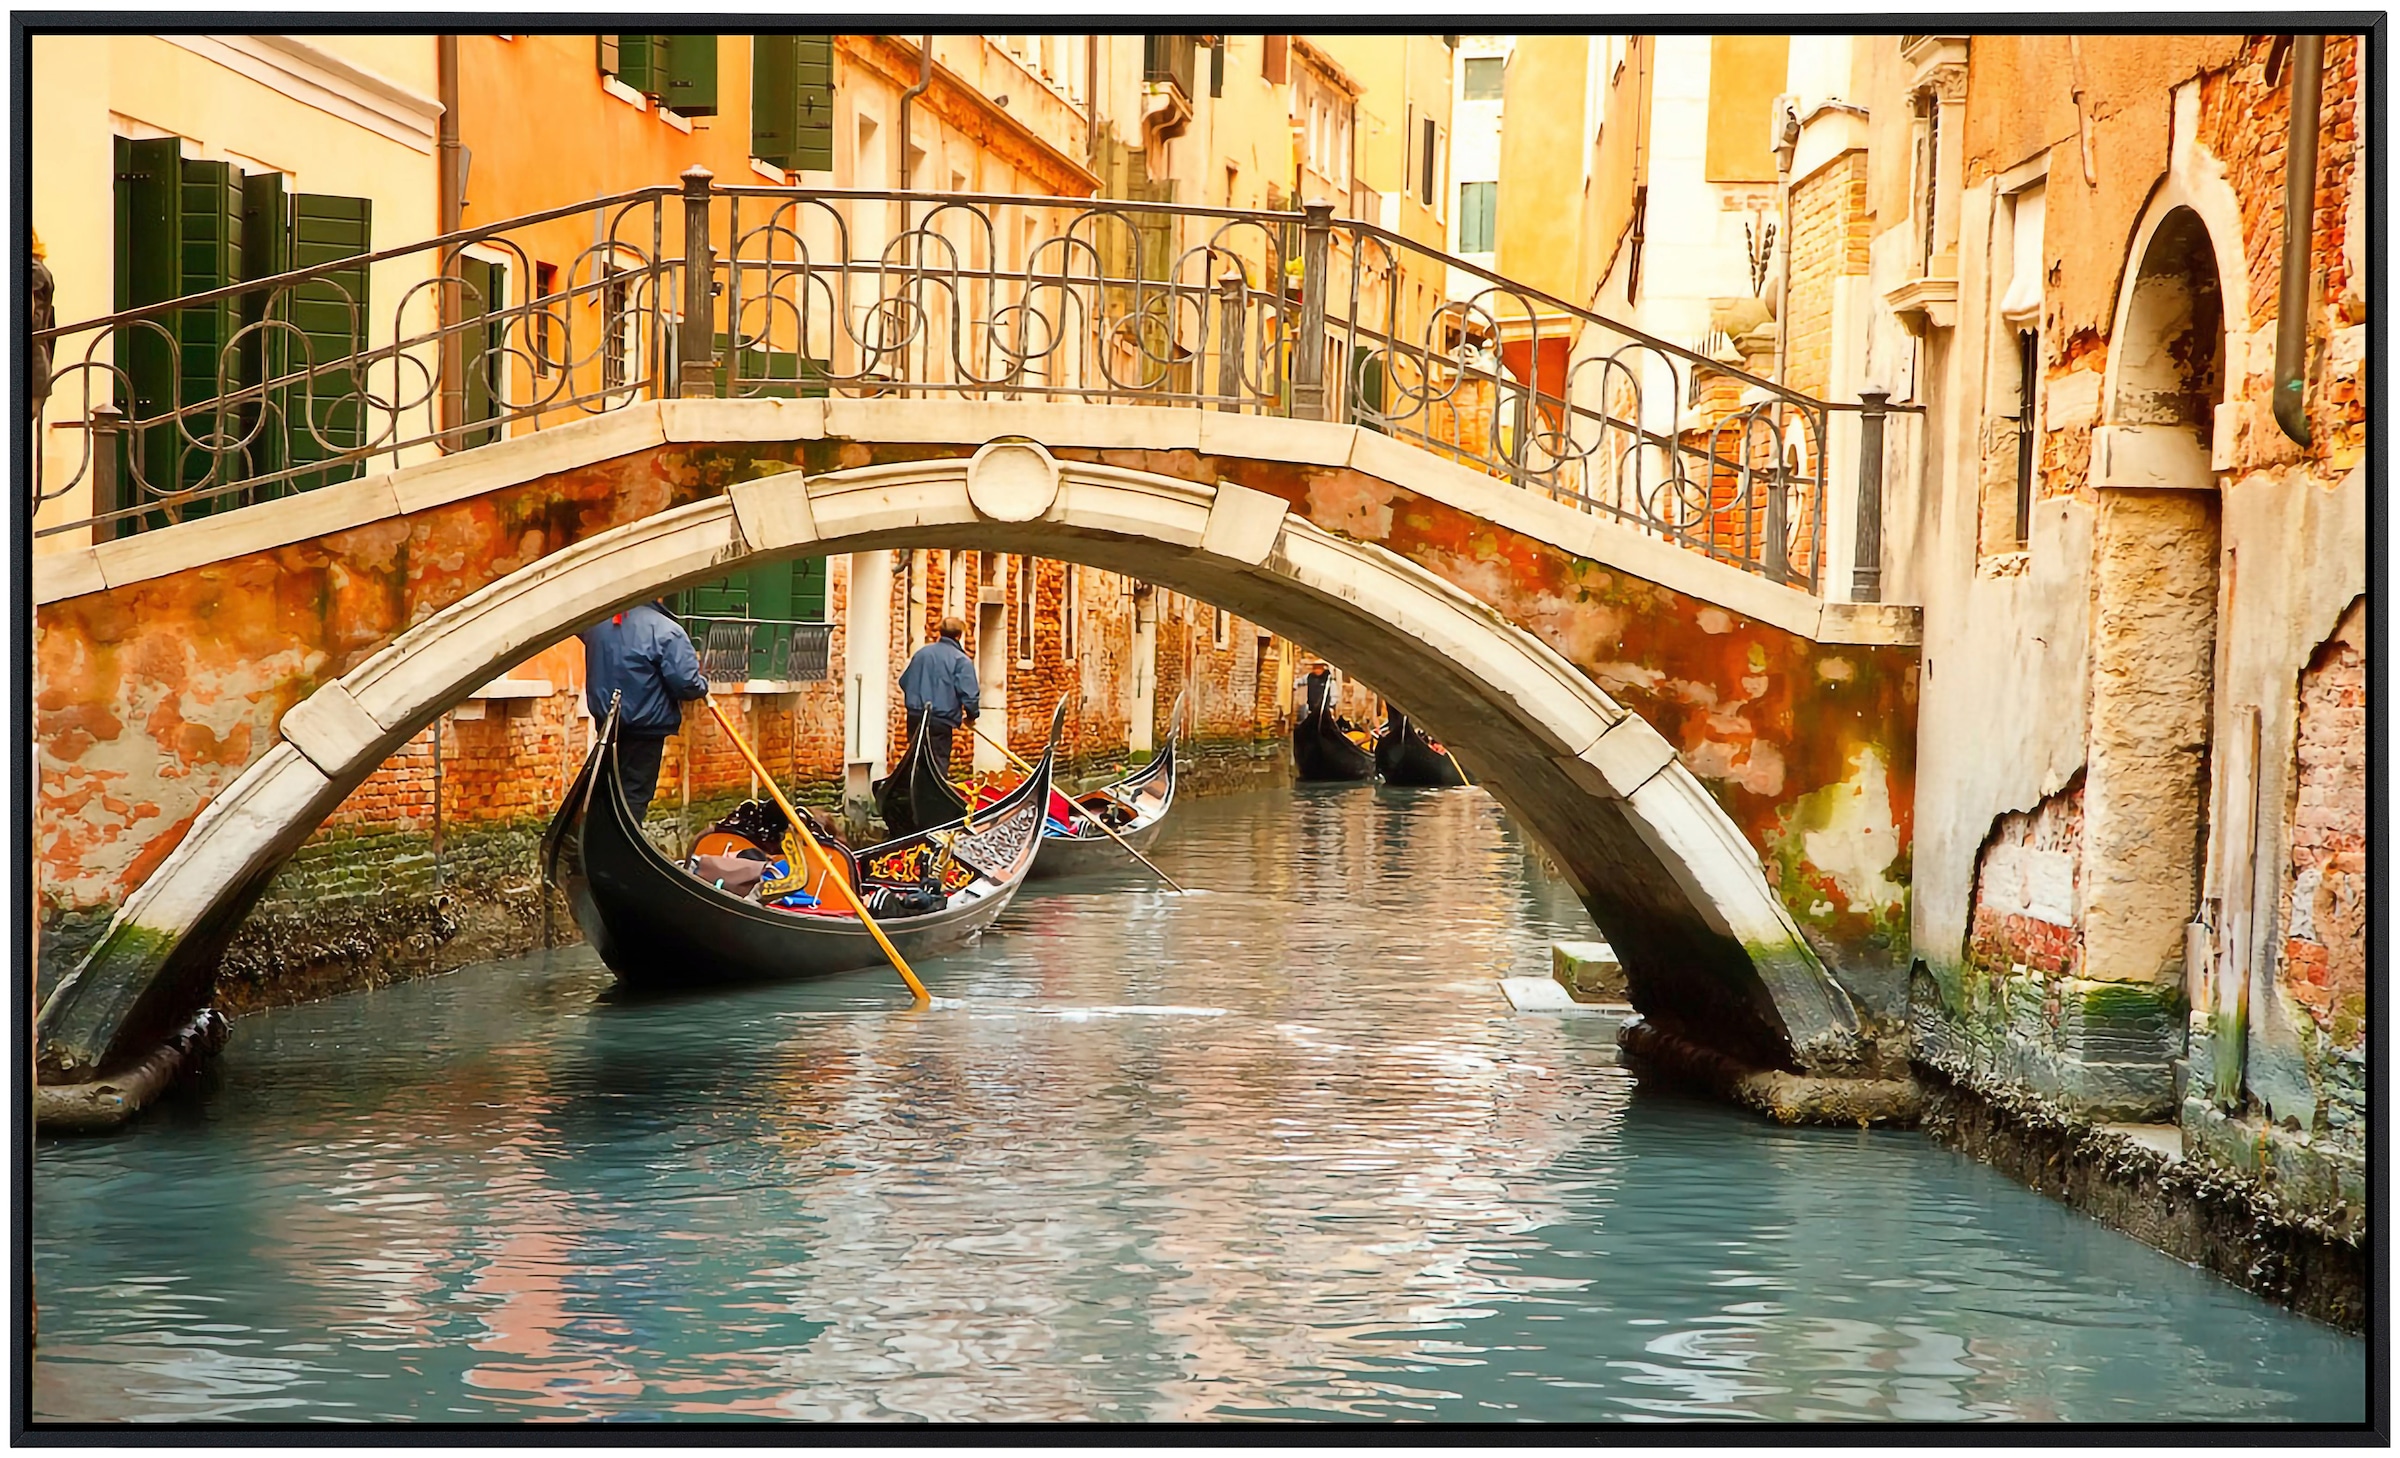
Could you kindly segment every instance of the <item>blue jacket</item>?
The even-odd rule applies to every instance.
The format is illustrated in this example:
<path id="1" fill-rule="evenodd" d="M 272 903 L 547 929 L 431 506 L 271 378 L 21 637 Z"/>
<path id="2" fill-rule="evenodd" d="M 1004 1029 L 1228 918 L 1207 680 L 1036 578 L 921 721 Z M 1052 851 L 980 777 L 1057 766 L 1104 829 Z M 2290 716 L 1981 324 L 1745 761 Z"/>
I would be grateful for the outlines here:
<path id="1" fill-rule="evenodd" d="M 913 714 L 920 710 L 930 710 L 941 721 L 956 728 L 963 716 L 971 718 L 979 714 L 979 682 L 975 666 L 956 640 L 943 638 L 916 651 L 900 677 L 906 711 Z"/>
<path id="2" fill-rule="evenodd" d="M 587 704 L 596 721 L 606 719 L 612 694 L 622 691 L 619 732 L 638 737 L 665 737 L 681 727 L 680 702 L 702 698 L 709 692 L 688 633 L 666 613 L 651 605 L 638 605 L 589 625 L 579 633 L 587 658 Z"/>

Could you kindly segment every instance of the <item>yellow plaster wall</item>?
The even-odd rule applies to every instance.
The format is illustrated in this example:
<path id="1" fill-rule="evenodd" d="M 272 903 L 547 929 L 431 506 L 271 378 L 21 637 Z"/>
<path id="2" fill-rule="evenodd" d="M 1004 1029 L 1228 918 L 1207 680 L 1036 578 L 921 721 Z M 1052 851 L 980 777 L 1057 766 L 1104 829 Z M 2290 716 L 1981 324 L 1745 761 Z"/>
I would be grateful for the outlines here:
<path id="1" fill-rule="evenodd" d="M 370 197 L 372 241 L 377 249 L 433 235 L 437 208 L 435 160 L 429 139 L 424 151 L 351 123 L 153 35 L 34 37 L 30 68 L 34 92 L 31 158 L 34 225 L 47 247 L 61 323 L 102 316 L 114 308 L 114 134 L 172 134 L 186 139 L 185 155 L 282 168 L 292 190 Z M 349 36 L 327 49 L 386 78 L 431 93 L 431 36 Z M 370 343 L 388 343 L 394 336 L 395 304 L 432 271 L 426 259 L 406 258 L 375 266 L 371 286 Z M 47 472 L 73 475 L 82 454 L 80 432 L 52 429 L 44 445 Z M 93 510 L 87 483 L 46 507 L 37 524 L 76 519 Z M 53 399 L 51 420 L 81 418 L 82 387 L 69 381 L 72 396 Z M 82 533 L 37 538 L 37 549 L 85 545 Z"/>
<path id="2" fill-rule="evenodd" d="M 1580 279 L 1583 172 L 1590 138 L 1584 135 L 1582 97 L 1591 38 L 1584 35 L 1520 35 L 1506 70 L 1499 174 L 1496 272 L 1572 302 L 1581 302 L 1588 289 Z"/>

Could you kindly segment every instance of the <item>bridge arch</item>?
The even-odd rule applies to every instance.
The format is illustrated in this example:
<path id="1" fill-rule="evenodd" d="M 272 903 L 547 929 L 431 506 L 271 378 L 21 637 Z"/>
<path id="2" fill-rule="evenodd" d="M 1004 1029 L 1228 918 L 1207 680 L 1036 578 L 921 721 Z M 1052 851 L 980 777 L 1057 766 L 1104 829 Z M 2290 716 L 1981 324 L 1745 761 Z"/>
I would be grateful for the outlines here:
<path id="1" fill-rule="evenodd" d="M 783 471 L 605 530 L 528 563 L 435 612 L 282 714 L 278 741 L 212 800 L 179 844 L 123 903 L 102 940 L 45 1002 L 37 1024 L 46 1074 L 85 1078 L 149 1047 L 204 999 L 214 959 L 282 861 L 397 747 L 492 676 L 612 608 L 742 567 L 796 556 L 933 546 L 1031 552 L 1130 574 L 1217 603 L 1310 646 L 1366 681 L 1405 689 L 1398 701 L 1460 751 L 1485 786 L 1556 859 L 1625 961 L 1635 1004 L 1658 1025 L 1758 1066 L 1846 1074 L 1870 1059 L 1855 1006 L 1809 946 L 1743 833 L 1662 736 L 1546 643 L 1449 581 L 1389 549 L 1326 530 L 1267 492 L 1108 464 L 1059 460 L 1032 441 L 998 440 L 975 451 L 823 472 Z"/>

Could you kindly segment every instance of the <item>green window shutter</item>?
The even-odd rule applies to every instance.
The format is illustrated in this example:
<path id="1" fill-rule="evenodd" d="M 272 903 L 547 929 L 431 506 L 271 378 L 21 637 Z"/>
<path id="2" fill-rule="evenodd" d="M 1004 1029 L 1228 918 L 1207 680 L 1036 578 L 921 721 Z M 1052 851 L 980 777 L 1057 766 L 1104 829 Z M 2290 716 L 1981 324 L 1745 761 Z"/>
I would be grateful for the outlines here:
<path id="1" fill-rule="evenodd" d="M 646 96 L 657 95 L 660 79 L 657 66 L 660 36 L 620 34 L 614 38 L 618 64 L 614 72 L 625 85 Z"/>
<path id="2" fill-rule="evenodd" d="M 366 348 L 370 302 L 368 269 L 362 263 L 295 286 L 282 301 L 289 320 L 305 343 L 295 340 L 291 388 L 285 415 L 288 458 L 294 466 L 324 460 L 365 445 L 366 427 L 363 380 L 352 358 Z M 371 207 L 369 199 L 300 193 L 292 199 L 292 267 L 314 267 L 364 255 L 371 246 Z M 306 490 L 363 475 L 363 464 L 353 461 L 326 466 L 293 479 L 289 490 Z"/>
<path id="3" fill-rule="evenodd" d="M 664 45 L 664 83 L 660 93 L 663 105 L 683 116 L 713 116 L 717 110 L 717 35 L 677 34 L 653 38 Z"/>
<path id="4" fill-rule="evenodd" d="M 828 560 L 824 558 L 809 558 L 792 563 L 792 617 L 803 622 L 828 622 L 827 610 Z"/>
<path id="5" fill-rule="evenodd" d="M 797 37 L 797 117 L 793 158 L 787 165 L 794 170 L 832 171 L 834 164 L 834 71 L 831 35 L 805 35 Z"/>
<path id="6" fill-rule="evenodd" d="M 130 139 L 118 138 L 115 147 L 117 308 L 128 309 L 173 298 L 180 292 L 181 214 L 180 200 L 181 160 L 178 138 Z M 168 335 L 172 319 L 133 324 L 118 332 L 117 365 L 124 373 L 131 399 L 118 402 L 132 420 L 156 418 L 172 410 L 176 397 L 176 356 Z M 176 429 L 171 423 L 128 434 L 128 458 L 120 464 L 118 500 L 100 504 L 114 511 L 135 504 L 142 496 L 132 465 L 138 458 L 142 479 L 163 487 L 170 483 L 175 467 Z M 125 521 L 113 528 L 121 534 L 152 523 Z"/>
<path id="7" fill-rule="evenodd" d="M 464 375 L 463 422 L 494 421 L 501 412 L 505 389 L 505 322 L 494 326 L 489 316 L 506 309 L 506 266 L 472 257 L 460 257 L 458 264 L 464 287 L 461 296 L 463 330 L 460 356 Z M 502 432 L 497 425 L 466 432 L 461 438 L 462 447 L 480 446 L 500 439 Z"/>
<path id="8" fill-rule="evenodd" d="M 1382 354 L 1370 346 L 1352 346 L 1350 374 L 1353 394 L 1353 420 L 1360 426 L 1388 434 L 1387 428 L 1381 421 L 1362 418 L 1360 412 L 1368 409 L 1379 415 L 1385 410 L 1385 364 Z"/>
<path id="9" fill-rule="evenodd" d="M 245 177 L 242 183 L 243 280 L 261 280 L 291 270 L 289 203 L 281 173 L 268 172 Z M 252 327 L 267 319 L 274 300 L 263 290 L 244 295 L 240 301 L 244 334 L 241 360 L 242 384 L 251 389 L 270 385 L 288 369 L 289 351 L 280 329 Z M 248 475 L 271 476 L 287 466 L 285 433 L 273 407 L 260 400 L 244 406 L 243 431 L 248 440 Z M 261 499 L 281 494 L 281 482 L 261 488 L 254 495 Z"/>
<path id="10" fill-rule="evenodd" d="M 176 310 L 174 331 L 178 342 L 178 404 L 184 413 L 176 485 L 185 488 L 215 487 L 240 478 L 239 361 L 233 338 L 240 326 L 241 300 L 227 298 Z M 214 291 L 241 280 L 242 173 L 227 162 L 184 160 L 180 172 L 181 237 L 179 295 Z M 179 518 L 198 517 L 244 504 L 237 494 L 191 502 L 176 513 Z"/>
<path id="11" fill-rule="evenodd" d="M 621 67 L 619 36 L 612 34 L 595 35 L 597 70 L 606 75 L 617 76 Z"/>
<path id="12" fill-rule="evenodd" d="M 720 398 L 825 398 L 828 392 L 829 365 L 824 361 L 788 352 L 743 347 L 739 352 L 738 380 L 728 381 L 725 369 L 734 352 L 727 334 L 718 333 L 713 336 L 717 361 L 717 386 Z"/>
<path id="13" fill-rule="evenodd" d="M 819 35 L 757 35 L 752 37 L 752 156 L 792 170 L 832 170 L 833 94 L 831 37 Z"/>
<path id="14" fill-rule="evenodd" d="M 751 155 L 769 164 L 789 168 L 794 167 L 799 116 L 799 46 L 802 38 L 796 35 L 752 35 Z"/>

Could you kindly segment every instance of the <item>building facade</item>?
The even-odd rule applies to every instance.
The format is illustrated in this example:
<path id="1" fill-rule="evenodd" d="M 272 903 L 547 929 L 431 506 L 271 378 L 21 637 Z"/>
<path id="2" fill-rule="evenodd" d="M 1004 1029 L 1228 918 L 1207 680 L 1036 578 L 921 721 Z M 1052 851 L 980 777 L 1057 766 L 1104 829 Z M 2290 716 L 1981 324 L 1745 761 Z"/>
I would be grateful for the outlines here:
<path id="1" fill-rule="evenodd" d="M 2363 918 L 2366 491 L 2363 105 L 2357 37 L 2325 36 L 2321 68 L 2292 37 L 1593 37 L 1599 72 L 1576 301 L 1793 389 L 1840 403 L 1888 395 L 1876 556 L 1858 559 L 1857 432 L 1837 416 L 1819 525 L 1827 590 L 1923 608 L 1912 855 L 1889 870 L 1908 888 L 1907 1006 L 1919 1065 L 1987 1091 L 2033 1096 L 2080 1120 L 2178 1123 L 2187 1152 L 2268 1180 L 2286 1204 L 2361 1228 L 2368 971 Z M 2317 149 L 2296 226 L 2284 203 L 2302 137 Z M 2304 74 L 2322 83 L 2313 117 L 2292 115 Z M 2305 312 L 2279 353 L 2285 300 Z"/>

